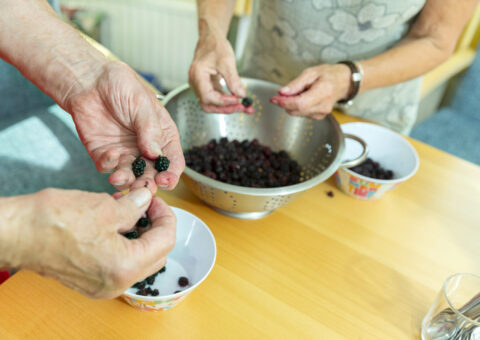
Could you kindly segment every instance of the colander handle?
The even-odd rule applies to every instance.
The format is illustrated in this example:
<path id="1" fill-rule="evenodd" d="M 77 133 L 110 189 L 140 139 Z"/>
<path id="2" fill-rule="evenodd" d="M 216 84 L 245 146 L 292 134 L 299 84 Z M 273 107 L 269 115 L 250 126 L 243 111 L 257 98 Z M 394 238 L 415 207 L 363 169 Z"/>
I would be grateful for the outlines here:
<path id="1" fill-rule="evenodd" d="M 361 163 L 367 158 L 368 152 L 368 147 L 365 141 L 359 137 L 351 134 L 345 133 L 344 132 L 344 137 L 352 139 L 358 142 L 362 145 L 363 150 L 360 156 L 355 159 L 342 162 L 340 165 L 340 167 L 350 168 L 360 164 Z"/>

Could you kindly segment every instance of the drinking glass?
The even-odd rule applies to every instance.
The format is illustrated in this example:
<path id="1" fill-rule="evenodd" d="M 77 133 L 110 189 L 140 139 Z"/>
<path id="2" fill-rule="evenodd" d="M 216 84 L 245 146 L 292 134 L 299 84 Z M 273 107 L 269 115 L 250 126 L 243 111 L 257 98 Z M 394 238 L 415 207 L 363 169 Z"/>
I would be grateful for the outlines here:
<path id="1" fill-rule="evenodd" d="M 480 340 L 480 276 L 468 273 L 458 273 L 451 276 L 446 279 L 441 290 L 432 306 L 425 317 L 422 323 L 421 335 L 423 340 Z"/>

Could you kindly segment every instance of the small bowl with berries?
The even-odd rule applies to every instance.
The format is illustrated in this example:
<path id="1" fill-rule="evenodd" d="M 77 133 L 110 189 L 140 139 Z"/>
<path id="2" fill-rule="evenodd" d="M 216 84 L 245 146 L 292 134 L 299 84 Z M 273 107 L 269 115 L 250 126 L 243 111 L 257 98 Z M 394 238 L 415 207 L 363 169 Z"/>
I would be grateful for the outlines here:
<path id="1" fill-rule="evenodd" d="M 213 234 L 205 223 L 194 215 L 182 209 L 172 207 L 177 219 L 177 227 L 176 242 L 173 250 L 168 254 L 165 266 L 145 279 L 136 283 L 123 294 L 122 298 L 133 307 L 145 311 L 154 311 L 167 310 L 173 307 L 197 287 L 210 273 L 214 265 L 216 257 L 216 244 Z M 128 238 L 137 238 L 150 227 L 148 217 L 143 217 L 138 222 L 133 231 L 124 235 Z"/>
<path id="2" fill-rule="evenodd" d="M 336 171 L 335 175 L 337 186 L 345 193 L 350 196 L 363 200 L 375 200 L 380 198 L 386 192 L 394 188 L 414 175 L 418 169 L 419 165 L 419 158 L 417 153 L 413 146 L 403 137 L 399 134 L 387 128 L 371 123 L 356 122 L 343 124 L 341 126 L 343 133 L 353 134 L 364 140 L 368 147 L 368 158 L 362 163 L 351 168 L 341 167 Z M 362 147 L 353 141 L 347 140 L 344 159 L 354 159 L 362 151 Z"/>

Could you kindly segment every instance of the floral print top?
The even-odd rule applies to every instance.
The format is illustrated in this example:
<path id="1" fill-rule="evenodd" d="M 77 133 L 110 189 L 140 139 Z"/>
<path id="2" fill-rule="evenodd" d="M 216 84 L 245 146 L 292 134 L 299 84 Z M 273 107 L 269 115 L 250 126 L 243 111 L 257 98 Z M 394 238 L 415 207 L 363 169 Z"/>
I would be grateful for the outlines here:
<path id="1" fill-rule="evenodd" d="M 359 61 L 377 55 L 392 47 L 404 37 L 412 22 L 423 7 L 426 0 L 258 0 L 254 1 L 248 38 L 240 64 L 240 73 L 245 76 L 269 80 L 283 85 L 295 78 L 306 68 L 324 63 L 335 63 L 342 60 L 350 60 Z M 417 78 L 404 83 L 365 92 L 356 97 L 352 106 L 346 109 L 347 113 L 375 121 L 403 133 L 408 134 L 416 119 L 421 85 L 421 79 Z"/>

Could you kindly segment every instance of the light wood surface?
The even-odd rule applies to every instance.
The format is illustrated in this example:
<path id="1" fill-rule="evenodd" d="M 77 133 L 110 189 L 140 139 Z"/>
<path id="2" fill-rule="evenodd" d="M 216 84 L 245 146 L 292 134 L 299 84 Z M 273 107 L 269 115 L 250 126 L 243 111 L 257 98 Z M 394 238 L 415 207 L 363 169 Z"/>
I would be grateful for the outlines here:
<path id="1" fill-rule="evenodd" d="M 53 281 L 29 272 L 19 272 L 0 287 L 0 339 L 331 339 L 419 339 L 420 322 L 436 296 L 444 279 L 454 272 L 480 272 L 480 168 L 421 143 L 412 141 L 421 159 L 419 171 L 414 177 L 386 195 L 378 201 L 366 202 L 351 198 L 338 191 L 331 179 L 306 192 L 297 200 L 264 219 L 252 221 L 237 220 L 215 213 L 193 196 L 182 183 L 174 192 L 160 194 L 168 203 L 192 212 L 208 224 L 216 238 L 218 249 L 217 262 L 209 277 L 181 303 L 169 311 L 155 313 L 137 311 L 119 299 L 98 301 L 89 299 Z M 340 123 L 354 119 L 337 114 Z M 332 199 L 325 194 L 330 189 L 336 194 Z"/>

